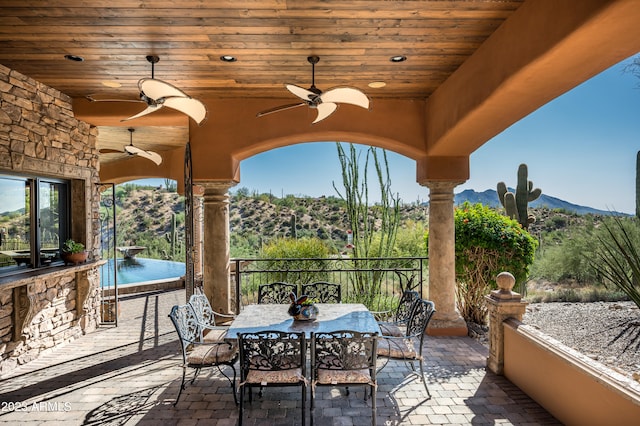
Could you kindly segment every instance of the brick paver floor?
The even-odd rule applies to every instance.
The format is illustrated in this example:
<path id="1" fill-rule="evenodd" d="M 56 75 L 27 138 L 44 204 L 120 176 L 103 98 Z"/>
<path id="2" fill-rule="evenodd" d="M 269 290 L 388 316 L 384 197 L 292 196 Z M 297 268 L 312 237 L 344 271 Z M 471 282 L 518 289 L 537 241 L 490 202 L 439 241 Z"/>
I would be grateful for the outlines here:
<path id="1" fill-rule="evenodd" d="M 122 300 L 119 327 L 105 326 L 72 342 L 43 354 L 36 360 L 15 370 L 0 382 L 0 423 L 15 425 L 237 425 L 238 413 L 228 381 L 216 370 L 203 370 L 193 385 L 187 385 L 178 404 L 174 406 L 181 379 L 181 358 L 177 335 L 167 315 L 172 305 L 185 303 L 184 290 L 130 296 Z M 427 398 L 423 385 L 406 364 L 392 361 L 378 374 L 377 425 L 559 425 L 552 416 L 507 380 L 484 370 L 488 350 L 471 338 L 428 337 L 425 341 L 428 358 L 425 362 L 431 399 Z M 364 401 L 362 390 L 354 388 L 347 397 L 342 389 L 322 388 L 318 390 L 313 417 L 316 426 L 371 425 L 370 401 Z M 261 398 L 254 394 L 253 402 L 245 404 L 244 425 L 299 425 L 301 403 L 298 388 L 267 388 Z"/>

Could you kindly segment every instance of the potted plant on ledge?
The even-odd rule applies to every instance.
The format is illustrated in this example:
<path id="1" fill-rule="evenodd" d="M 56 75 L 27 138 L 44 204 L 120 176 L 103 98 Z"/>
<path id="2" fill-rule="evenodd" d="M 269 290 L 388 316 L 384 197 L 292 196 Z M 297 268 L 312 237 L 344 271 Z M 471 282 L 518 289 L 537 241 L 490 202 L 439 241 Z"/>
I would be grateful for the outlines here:
<path id="1" fill-rule="evenodd" d="M 62 249 L 61 256 L 66 265 L 71 264 L 76 265 L 85 262 L 87 258 L 87 253 L 84 244 L 75 241 L 71 239 L 67 239 L 63 244 Z"/>

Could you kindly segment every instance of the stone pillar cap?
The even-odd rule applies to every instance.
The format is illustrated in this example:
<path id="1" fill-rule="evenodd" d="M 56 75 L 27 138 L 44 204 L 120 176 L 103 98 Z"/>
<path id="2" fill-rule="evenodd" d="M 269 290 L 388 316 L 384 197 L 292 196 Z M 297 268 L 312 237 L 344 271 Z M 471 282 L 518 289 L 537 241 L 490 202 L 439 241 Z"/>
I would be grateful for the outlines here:
<path id="1" fill-rule="evenodd" d="M 496 280 L 498 286 L 498 290 L 493 290 L 490 295 L 491 299 L 497 300 L 520 301 L 522 296 L 519 293 L 511 291 L 515 284 L 515 277 L 511 273 L 507 272 L 502 272 L 497 275 Z"/>

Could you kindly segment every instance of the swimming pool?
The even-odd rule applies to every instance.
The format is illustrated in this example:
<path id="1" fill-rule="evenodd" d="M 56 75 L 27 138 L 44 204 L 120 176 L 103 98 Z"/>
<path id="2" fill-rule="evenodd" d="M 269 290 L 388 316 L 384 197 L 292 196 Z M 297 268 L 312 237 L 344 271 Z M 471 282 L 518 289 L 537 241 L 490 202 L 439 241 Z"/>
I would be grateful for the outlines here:
<path id="1" fill-rule="evenodd" d="M 132 258 L 130 259 L 117 259 L 115 275 L 116 275 L 118 286 L 143 282 L 159 280 L 167 280 L 179 278 L 185 274 L 185 263 L 155 259 L 143 258 Z M 113 284 L 114 270 L 114 263 L 113 259 L 109 259 L 107 263 L 101 267 L 101 286 L 105 287 Z"/>

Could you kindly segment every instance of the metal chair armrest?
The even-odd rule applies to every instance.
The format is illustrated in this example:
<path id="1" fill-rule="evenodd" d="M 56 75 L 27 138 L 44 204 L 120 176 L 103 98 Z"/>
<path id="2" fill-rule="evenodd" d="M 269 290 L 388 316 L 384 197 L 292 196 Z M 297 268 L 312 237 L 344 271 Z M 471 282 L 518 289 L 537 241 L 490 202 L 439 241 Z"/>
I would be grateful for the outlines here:
<path id="1" fill-rule="evenodd" d="M 236 318 L 236 314 L 226 314 L 220 313 L 216 311 L 212 311 L 216 317 L 219 317 L 223 319 L 225 323 L 226 322 L 231 321 Z"/>

